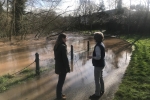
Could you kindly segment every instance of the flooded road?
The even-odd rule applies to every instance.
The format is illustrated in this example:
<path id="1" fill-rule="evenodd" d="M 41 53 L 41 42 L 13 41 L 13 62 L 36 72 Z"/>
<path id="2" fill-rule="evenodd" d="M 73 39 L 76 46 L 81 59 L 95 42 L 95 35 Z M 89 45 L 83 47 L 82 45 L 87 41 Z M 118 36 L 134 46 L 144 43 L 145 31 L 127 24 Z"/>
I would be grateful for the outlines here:
<path id="1" fill-rule="evenodd" d="M 52 59 L 54 58 L 53 53 L 53 48 L 55 41 L 53 40 L 47 40 L 44 38 L 39 39 L 41 40 L 34 40 L 32 37 L 31 39 L 29 38 L 28 40 L 16 42 L 9 44 L 11 43 L 6 43 L 0 42 L 0 76 L 7 74 L 12 74 L 24 68 L 30 64 L 35 60 L 35 54 L 36 52 L 39 53 L 40 59 L 41 61 L 44 60 Z M 70 46 L 73 45 L 76 50 L 83 50 L 84 46 L 87 46 L 87 40 L 84 40 L 84 37 L 74 36 L 68 36 L 68 43 L 67 41 L 68 48 L 68 52 L 70 52 Z M 42 63 L 42 66 L 45 66 L 48 61 L 44 62 L 40 62 Z M 35 63 L 28 68 L 35 68 Z M 51 62 L 52 64 L 52 61 Z"/>
<path id="2" fill-rule="evenodd" d="M 72 67 L 71 65 L 72 70 L 71 72 L 67 74 L 67 76 L 64 87 L 64 92 L 67 96 L 67 100 L 88 100 L 89 95 L 93 94 L 94 92 L 94 77 L 93 73 L 94 71 L 94 67 L 92 66 L 91 59 L 87 59 L 87 56 L 92 54 L 92 49 L 88 52 L 82 52 L 82 50 L 87 48 L 87 40 L 83 40 L 83 38 L 77 37 L 70 37 L 72 38 L 68 38 L 68 40 L 73 42 L 68 42 L 68 51 L 70 51 L 70 49 L 69 45 L 73 45 L 76 52 L 74 54 L 74 60 L 72 63 Z M 128 43 L 122 40 L 114 38 L 106 38 L 104 42 L 104 43 L 106 47 L 106 58 L 105 56 L 106 61 L 106 65 L 103 71 L 104 80 L 105 84 L 105 93 L 101 100 L 111 100 L 113 97 L 114 92 L 116 91 L 120 82 L 129 63 L 132 50 L 129 48 Z M 55 89 L 57 82 L 58 75 L 54 74 L 54 70 L 48 72 L 44 73 L 40 76 L 35 78 L 36 79 L 31 80 L 17 86 L 16 86 L 5 92 L 0 94 L 0 100 L 54 100 L 55 98 Z M 38 50 L 40 55 L 40 59 L 54 58 L 53 57 L 50 53 L 52 50 L 53 43 L 49 44 L 50 40 L 46 45 L 40 47 L 46 48 L 44 52 L 44 49 L 36 49 L 37 52 Z M 26 58 L 27 61 L 31 63 L 34 58 L 34 55 L 35 51 L 31 53 L 30 52 L 30 57 Z M 94 41 L 90 39 L 90 47 L 94 46 Z M 25 59 L 26 54 L 22 54 L 20 53 L 21 56 Z M 35 44 L 32 49 L 30 48 L 31 50 L 35 50 Z M 42 65 L 46 63 L 46 61 L 45 61 L 41 63 Z M 7 58 L 8 56 L 9 55 L 4 56 Z M 74 41 L 74 40 L 78 40 L 79 41 Z M 18 56 L 19 59 L 19 54 Z"/>

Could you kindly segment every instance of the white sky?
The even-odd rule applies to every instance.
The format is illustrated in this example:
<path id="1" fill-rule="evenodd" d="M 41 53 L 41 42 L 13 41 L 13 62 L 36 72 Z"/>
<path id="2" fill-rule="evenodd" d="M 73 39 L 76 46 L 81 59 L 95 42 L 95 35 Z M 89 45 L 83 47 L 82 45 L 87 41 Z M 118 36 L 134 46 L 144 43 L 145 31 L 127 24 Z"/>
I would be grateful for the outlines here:
<path id="1" fill-rule="evenodd" d="M 74 8 L 78 5 L 79 1 L 80 0 L 62 0 L 63 2 L 62 1 L 58 8 L 62 9 L 60 10 L 64 10 L 69 6 L 71 6 L 67 9 L 70 10 L 74 10 Z M 144 4 L 144 0 L 131 0 L 131 4 L 136 4 L 134 5 L 139 4 L 140 4 L 140 1 L 143 5 Z M 123 6 L 128 7 L 129 7 L 130 3 L 130 0 L 123 0 Z M 110 2 L 114 0 L 103 0 L 105 5 L 106 9 L 109 9 L 108 5 L 109 5 L 108 1 L 110 1 Z M 96 3 L 100 3 L 98 2 L 102 0 L 100 0 L 90 0 L 93 1 Z"/>
<path id="2" fill-rule="evenodd" d="M 61 3 L 56 7 L 58 8 L 52 8 L 55 9 L 58 13 L 62 13 L 66 11 L 74 10 L 79 4 L 79 0 L 62 0 Z M 49 9 L 47 8 L 51 7 L 51 4 L 46 2 L 44 2 L 41 0 L 37 0 L 36 4 L 35 4 L 34 8 L 39 9 L 42 9 L 40 8 L 45 9 Z M 115 0 L 103 0 L 105 5 L 105 9 L 107 10 L 108 9 L 115 9 L 111 7 L 115 7 L 114 6 L 110 6 L 110 8 L 109 7 L 109 5 L 113 5 L 111 4 L 114 3 Z M 132 5 L 141 4 L 139 3 L 143 4 L 145 3 L 143 2 L 147 0 L 131 0 L 131 3 Z M 123 7 L 129 7 L 130 3 L 130 0 L 122 0 L 123 2 Z M 100 0 L 90 0 L 98 4 Z M 32 6 L 28 6 L 28 8 L 31 7 L 29 8 L 33 8 Z"/>
<path id="3" fill-rule="evenodd" d="M 80 0 L 62 0 L 58 7 L 56 7 L 62 10 L 67 10 L 65 9 L 70 10 L 74 10 L 74 8 L 78 6 Z M 38 7 L 42 8 L 46 8 L 50 7 L 50 4 L 46 3 L 48 2 L 45 3 L 41 0 L 36 0 L 36 2 L 34 8 L 36 5 L 37 9 Z M 144 4 L 145 4 L 146 0 L 131 0 L 131 4 L 141 4 L 139 3 Z M 110 8 L 108 7 L 109 5 L 108 1 L 110 1 L 110 3 L 115 0 L 103 0 L 106 8 L 106 9 Z M 126 7 L 130 5 L 130 0 L 122 0 L 123 2 L 123 6 L 127 6 Z M 99 3 L 99 1 L 103 1 L 101 0 L 90 0 L 96 3 Z M 0 1 L 4 1 L 5 0 L 0 0 Z"/>
<path id="4" fill-rule="evenodd" d="M 74 5 L 74 6 L 78 4 L 75 4 L 79 2 L 79 0 L 62 0 L 63 2 L 62 1 L 62 6 L 65 7 L 67 5 Z M 139 2 L 144 3 L 144 0 L 131 0 L 131 3 L 134 4 L 138 4 L 141 3 Z M 130 0 L 122 0 L 124 5 L 129 5 L 130 4 Z M 103 0 L 106 6 L 107 4 L 108 6 L 108 1 L 114 1 L 112 0 Z M 100 3 L 98 2 L 102 0 L 100 0 L 90 0 L 93 1 L 96 3 Z"/>

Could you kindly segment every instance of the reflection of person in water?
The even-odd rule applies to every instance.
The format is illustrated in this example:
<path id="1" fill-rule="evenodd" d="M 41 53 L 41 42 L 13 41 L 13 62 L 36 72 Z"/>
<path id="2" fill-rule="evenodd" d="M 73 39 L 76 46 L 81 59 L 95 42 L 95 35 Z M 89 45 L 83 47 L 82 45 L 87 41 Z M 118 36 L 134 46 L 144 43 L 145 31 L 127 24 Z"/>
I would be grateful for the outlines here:
<path id="1" fill-rule="evenodd" d="M 89 56 L 89 58 L 92 58 L 92 63 L 94 67 L 94 71 L 95 85 L 95 93 L 88 98 L 92 99 L 97 99 L 101 97 L 103 95 L 104 91 L 104 83 L 102 73 L 104 72 L 102 71 L 105 65 L 105 47 L 103 43 L 103 39 L 104 39 L 103 33 L 99 32 L 96 32 L 94 35 L 94 39 L 96 42 L 96 44 L 94 48 L 93 55 L 94 56 Z"/>
<path id="2" fill-rule="evenodd" d="M 69 62 L 67 56 L 67 46 L 65 42 L 66 42 L 66 35 L 64 34 L 60 34 L 58 37 L 54 47 L 54 51 L 55 63 L 55 73 L 59 75 L 57 86 L 56 91 L 57 100 L 65 100 L 66 98 L 64 94 L 62 94 L 62 89 L 66 76 L 67 73 L 70 72 Z"/>

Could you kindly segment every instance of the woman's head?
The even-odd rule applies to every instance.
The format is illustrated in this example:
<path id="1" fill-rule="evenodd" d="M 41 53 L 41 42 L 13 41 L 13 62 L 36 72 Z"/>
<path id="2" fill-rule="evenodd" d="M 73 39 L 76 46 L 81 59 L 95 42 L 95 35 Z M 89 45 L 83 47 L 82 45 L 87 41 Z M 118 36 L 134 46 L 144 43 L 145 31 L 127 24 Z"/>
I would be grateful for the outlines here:
<path id="1" fill-rule="evenodd" d="M 66 40 L 66 35 L 63 33 L 59 34 L 59 35 L 56 41 L 54 48 L 55 50 L 57 48 L 60 43 L 61 45 L 64 41 L 65 44 Z"/>
<path id="2" fill-rule="evenodd" d="M 94 38 L 96 42 L 102 42 L 104 40 L 104 36 L 103 33 L 99 32 L 95 32 L 94 34 Z"/>
<path id="3" fill-rule="evenodd" d="M 66 35 L 63 33 L 59 34 L 59 35 L 57 39 L 57 42 L 62 43 L 62 42 L 66 42 Z"/>

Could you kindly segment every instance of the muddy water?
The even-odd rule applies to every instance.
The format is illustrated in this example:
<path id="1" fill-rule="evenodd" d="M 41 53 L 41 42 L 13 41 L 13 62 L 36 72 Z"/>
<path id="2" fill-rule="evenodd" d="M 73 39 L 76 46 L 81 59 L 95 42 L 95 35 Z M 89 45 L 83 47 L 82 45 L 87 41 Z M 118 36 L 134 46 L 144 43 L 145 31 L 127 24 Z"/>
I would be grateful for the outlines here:
<path id="1" fill-rule="evenodd" d="M 52 59 L 54 58 L 53 53 L 53 47 L 55 42 L 54 40 L 50 41 L 46 41 L 46 40 L 44 37 L 43 39 L 38 40 L 30 39 L 26 40 L 28 41 L 15 42 L 11 44 L 5 43 L 0 42 L 0 76 L 1 76 L 5 74 L 12 74 L 19 71 L 20 70 L 24 68 L 33 62 L 34 62 L 35 58 L 35 54 L 36 52 L 39 53 L 41 62 L 41 66 L 48 66 L 49 64 L 49 63 L 53 64 L 53 60 Z M 72 36 L 68 36 L 68 43 L 67 41 L 68 49 L 68 54 L 70 51 L 70 46 L 73 45 L 74 47 L 74 51 L 76 52 L 84 50 L 87 50 L 87 40 L 83 38 L 85 37 Z M 114 52 L 118 52 L 116 51 L 117 49 L 120 53 L 119 48 L 125 47 L 123 46 L 127 44 L 119 39 L 111 38 L 110 39 L 106 39 L 104 42 L 107 48 L 110 48 L 114 50 Z M 94 41 L 90 39 L 90 47 L 93 47 L 94 45 Z M 33 64 L 28 68 L 30 68 L 34 69 L 35 68 L 35 64 Z M 51 59 L 51 61 L 49 62 L 48 60 Z M 44 59 L 45 61 L 45 62 L 43 61 Z M 121 48 L 120 50 L 122 51 Z"/>
<path id="2" fill-rule="evenodd" d="M 35 54 L 36 52 L 39 53 L 40 57 L 40 60 L 44 62 L 41 62 L 41 66 L 43 66 L 47 65 L 48 60 L 54 58 L 53 53 L 53 48 L 55 41 L 56 40 L 47 40 L 44 38 L 43 38 L 39 40 L 34 40 L 33 38 L 29 38 L 29 39 L 24 41 L 18 42 L 16 42 L 16 41 L 10 44 L 11 43 L 6 43 L 0 42 L 0 76 L 4 75 L 5 74 L 12 74 L 24 68 L 33 62 L 34 62 L 35 58 Z M 88 40 L 84 40 L 83 37 L 72 36 L 68 36 L 68 43 L 67 41 L 68 47 L 68 52 L 70 52 L 70 46 L 73 45 L 74 45 L 74 49 L 79 50 L 83 50 L 86 45 L 87 41 Z M 35 68 L 35 64 L 33 64 L 28 68 L 30 68 L 34 69 Z M 51 64 L 53 61 L 52 59 Z M 45 61 L 45 62 L 43 61 L 44 59 Z"/>
<path id="3" fill-rule="evenodd" d="M 64 92 L 67 96 L 68 100 L 88 100 L 88 96 L 94 93 L 94 78 L 93 71 L 94 69 L 91 62 L 91 59 L 87 59 L 87 55 L 91 55 L 92 51 L 92 48 L 90 52 L 79 52 L 83 49 L 86 49 L 87 41 L 88 40 L 83 40 L 83 38 L 77 37 L 71 37 L 67 39 L 69 40 L 68 45 L 75 45 L 74 46 L 76 51 L 79 51 L 74 53 L 74 61 L 70 62 L 72 70 L 70 73 L 68 73 L 64 87 Z M 128 43 L 122 40 L 114 38 L 106 38 L 104 42 L 104 43 L 106 47 L 106 65 L 103 71 L 103 73 L 105 84 L 105 93 L 103 97 L 100 99 L 105 100 L 111 100 L 113 97 L 114 92 L 116 91 L 127 66 L 129 64 L 131 53 L 131 48 L 129 48 Z M 0 100 L 54 100 L 55 96 L 55 89 L 57 81 L 58 75 L 54 74 L 54 70 L 51 71 L 43 74 L 35 79 L 26 82 L 9 90 L 4 93 L 0 93 Z M 36 51 L 33 51 L 29 58 L 30 58 L 29 62 L 31 61 L 30 60 L 34 59 L 34 52 L 37 51 L 41 51 L 41 57 L 42 59 L 46 59 L 51 56 L 53 58 L 52 54 L 49 54 L 52 49 L 51 47 L 53 46 L 53 45 L 49 43 L 42 47 L 46 48 L 44 53 L 44 50 L 39 48 L 39 50 L 31 49 Z M 94 46 L 94 41 L 90 40 L 91 47 Z M 70 51 L 70 47 L 68 46 L 68 51 Z M 38 46 L 41 47 L 43 46 Z"/>

